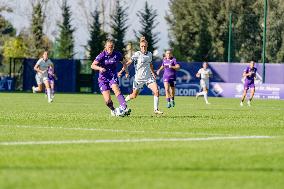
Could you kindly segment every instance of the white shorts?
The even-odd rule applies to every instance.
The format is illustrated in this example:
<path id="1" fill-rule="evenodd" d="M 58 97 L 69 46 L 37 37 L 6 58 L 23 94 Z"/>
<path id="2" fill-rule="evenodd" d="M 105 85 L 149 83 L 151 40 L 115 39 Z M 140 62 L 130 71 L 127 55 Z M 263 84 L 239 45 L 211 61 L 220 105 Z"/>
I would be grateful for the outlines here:
<path id="1" fill-rule="evenodd" d="M 42 84 L 46 81 L 48 81 L 48 79 L 47 75 L 43 74 L 45 75 L 41 74 L 36 74 L 35 78 L 38 85 Z"/>
<path id="2" fill-rule="evenodd" d="M 209 88 L 209 80 L 205 80 L 201 79 L 200 82 L 201 89 L 202 88 L 210 89 Z"/>
<path id="3" fill-rule="evenodd" d="M 141 89 L 145 86 L 143 85 L 147 85 L 147 88 L 149 84 L 156 83 L 156 81 L 153 77 L 149 77 L 149 79 L 145 80 L 138 80 L 134 79 L 133 84 L 133 90 L 140 89 Z"/>

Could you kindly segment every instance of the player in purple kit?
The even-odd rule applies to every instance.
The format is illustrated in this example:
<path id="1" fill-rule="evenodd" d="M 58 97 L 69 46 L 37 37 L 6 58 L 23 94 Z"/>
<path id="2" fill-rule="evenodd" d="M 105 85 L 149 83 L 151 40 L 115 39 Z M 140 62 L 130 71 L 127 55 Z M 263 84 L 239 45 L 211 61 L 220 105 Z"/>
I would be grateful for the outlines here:
<path id="1" fill-rule="evenodd" d="M 167 106 L 168 108 L 176 106 L 175 105 L 175 100 L 174 102 L 175 92 L 176 73 L 176 71 L 180 69 L 180 65 L 177 63 L 175 58 L 173 57 L 172 50 L 167 50 L 165 54 L 165 59 L 164 57 L 162 65 L 157 71 L 157 75 L 159 75 L 160 71 L 164 69 L 163 79 L 164 83 L 165 91 L 166 92 Z"/>
<path id="2" fill-rule="evenodd" d="M 104 98 L 106 104 L 111 110 L 111 115 L 114 116 L 120 116 L 129 115 L 130 111 L 127 107 L 124 96 L 121 94 L 120 89 L 118 83 L 118 79 L 116 69 L 117 64 L 121 62 L 123 57 L 122 57 L 121 53 L 114 51 L 114 45 L 113 41 L 109 40 L 106 41 L 106 42 L 104 51 L 99 54 L 93 62 L 91 66 L 92 69 L 99 71 L 98 83 L 99 83 L 100 90 Z M 112 100 L 111 101 L 110 89 L 112 89 L 119 102 L 120 106 L 118 109 L 115 109 Z"/>
<path id="3" fill-rule="evenodd" d="M 256 77 L 257 68 L 253 67 L 255 66 L 255 62 L 253 61 L 251 61 L 248 67 L 244 70 L 243 75 L 243 77 L 245 77 L 244 89 L 242 97 L 240 104 L 240 106 L 243 106 L 243 101 L 245 100 L 247 93 L 247 92 L 250 87 L 251 91 L 251 92 L 249 100 L 247 101 L 247 105 L 250 106 L 255 92 L 255 87 L 254 80 Z"/>
<path id="4" fill-rule="evenodd" d="M 54 68 L 51 66 L 49 66 L 47 71 L 48 77 L 48 82 L 50 86 L 51 92 L 51 98 L 53 102 L 55 92 L 54 90 L 55 80 L 57 80 L 57 77 L 54 72 Z M 47 90 L 45 90 L 46 95 L 47 97 Z"/>

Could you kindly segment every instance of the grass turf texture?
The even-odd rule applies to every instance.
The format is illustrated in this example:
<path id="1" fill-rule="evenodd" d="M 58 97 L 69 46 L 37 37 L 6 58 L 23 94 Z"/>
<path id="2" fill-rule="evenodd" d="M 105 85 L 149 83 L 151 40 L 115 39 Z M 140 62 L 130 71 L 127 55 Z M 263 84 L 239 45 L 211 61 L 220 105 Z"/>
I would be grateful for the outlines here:
<path id="1" fill-rule="evenodd" d="M 267 139 L 250 139 L 199 141 L 118 143 L 68 144 L 26 145 L 0 145 L 0 189 L 25 188 L 81 189 L 86 188 L 120 188 L 124 189 L 141 188 L 181 189 L 196 188 L 253 188 L 284 188 L 284 101 L 268 100 L 254 100 L 251 107 L 239 107 L 239 99 L 209 98 L 211 105 L 205 105 L 202 97 L 198 100 L 192 97 L 176 97 L 176 108 L 166 109 L 165 97 L 160 98 L 160 109 L 164 111 L 164 116 L 154 116 L 153 111 L 153 96 L 140 96 L 128 104 L 132 110 L 131 116 L 122 118 L 110 117 L 110 112 L 103 103 L 102 96 L 97 95 L 63 94 L 57 94 L 54 103 L 49 104 L 42 94 L 20 94 L 0 93 L 0 142 L 49 141 L 116 139 L 195 138 L 241 136 L 274 136 Z"/>

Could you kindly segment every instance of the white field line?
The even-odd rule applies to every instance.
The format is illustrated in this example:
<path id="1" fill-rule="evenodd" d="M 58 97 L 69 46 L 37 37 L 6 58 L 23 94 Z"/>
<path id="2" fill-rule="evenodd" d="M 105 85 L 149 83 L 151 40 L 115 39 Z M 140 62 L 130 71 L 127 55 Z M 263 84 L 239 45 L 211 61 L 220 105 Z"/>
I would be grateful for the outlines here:
<path id="1" fill-rule="evenodd" d="M 18 141 L 4 142 L 0 142 L 1 147 L 2 146 L 9 146 L 28 145 L 51 145 L 72 144 L 84 144 L 105 143 L 136 143 L 157 142 L 178 142 L 199 141 L 204 141 L 225 140 L 231 140 L 252 139 L 267 139 L 274 138 L 271 136 L 235 136 L 233 137 L 216 137 L 196 138 L 151 138 L 131 139 L 108 139 L 88 140 L 72 140 L 52 141 Z"/>
<path id="2" fill-rule="evenodd" d="M 90 131 L 108 132 L 117 133 L 138 133 L 142 134 L 146 133 L 157 134 L 169 134 L 184 135 L 188 134 L 193 135 L 203 135 L 220 136 L 218 135 L 225 136 L 231 136 L 231 134 L 210 133 L 198 132 L 182 132 L 172 131 L 174 132 L 168 131 L 160 131 L 142 130 L 132 130 L 114 129 L 110 129 L 92 128 L 82 128 L 78 127 L 72 128 L 57 126 L 59 127 L 47 126 L 37 126 L 19 125 L 15 125 L 15 127 L 19 128 L 23 128 L 42 129 L 54 129 L 71 130 Z M 6 125 L 0 125 L 1 126 L 9 127 L 13 127 L 14 126 Z"/>

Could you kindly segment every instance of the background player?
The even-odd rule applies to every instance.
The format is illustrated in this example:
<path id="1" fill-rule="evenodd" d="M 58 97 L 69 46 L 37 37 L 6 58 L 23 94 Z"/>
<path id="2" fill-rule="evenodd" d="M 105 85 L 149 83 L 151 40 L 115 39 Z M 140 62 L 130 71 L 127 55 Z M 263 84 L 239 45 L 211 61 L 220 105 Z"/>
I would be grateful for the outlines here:
<path id="1" fill-rule="evenodd" d="M 127 107 L 124 96 L 121 94 L 120 89 L 118 84 L 118 80 L 116 68 L 117 64 L 121 62 L 122 61 L 122 57 L 121 53 L 114 51 L 114 45 L 113 41 L 109 40 L 106 41 L 106 42 L 104 51 L 99 54 L 93 62 L 91 66 L 92 69 L 100 71 L 99 72 L 98 83 L 105 102 L 108 107 L 110 108 L 112 117 L 113 116 L 122 116 L 125 114 L 129 115 L 130 111 Z M 122 110 L 120 111 L 115 111 L 115 109 L 112 100 L 111 101 L 110 89 L 112 89 L 114 93 L 117 98 L 120 105 L 119 110 Z"/>
<path id="2" fill-rule="evenodd" d="M 51 97 L 53 101 L 55 93 L 54 87 L 55 89 L 55 80 L 57 80 L 57 77 L 54 72 L 54 68 L 50 66 L 49 67 L 47 72 L 48 74 L 48 81 L 50 86 L 51 92 Z M 46 94 L 47 97 L 47 90 L 45 90 Z"/>
<path id="3" fill-rule="evenodd" d="M 243 106 L 243 101 L 245 100 L 247 93 L 247 92 L 250 87 L 251 91 L 251 92 L 249 100 L 247 101 L 247 105 L 250 106 L 255 92 L 255 87 L 254 80 L 256 77 L 257 68 L 253 67 L 255 66 L 255 62 L 253 61 L 251 61 L 248 67 L 244 70 L 243 75 L 243 77 L 245 77 L 244 89 L 242 97 L 240 104 L 240 106 Z"/>
<path id="4" fill-rule="evenodd" d="M 50 85 L 48 81 L 48 74 L 47 72 L 49 67 L 52 67 L 53 69 L 53 64 L 48 57 L 48 51 L 44 51 L 43 54 L 42 58 L 39 59 L 34 67 L 34 69 L 37 73 L 36 75 L 36 79 L 38 87 L 34 87 L 33 85 L 32 89 L 34 93 L 39 92 L 41 92 L 43 88 L 43 84 L 44 82 L 45 86 L 47 93 L 48 101 L 49 103 L 52 102 Z"/>
<path id="5" fill-rule="evenodd" d="M 165 54 L 165 59 L 164 57 L 162 65 L 157 71 L 157 75 L 159 75 L 161 70 L 165 69 L 164 70 L 163 79 L 166 95 L 167 104 L 167 108 L 174 107 L 175 105 L 174 96 L 175 98 L 175 89 L 176 75 L 176 71 L 180 69 L 180 65 L 178 64 L 177 63 L 175 58 L 173 57 L 172 50 L 167 50 Z"/>
<path id="6" fill-rule="evenodd" d="M 209 82 L 209 78 L 212 77 L 212 72 L 210 68 L 208 68 L 208 62 L 204 62 L 201 69 L 199 69 L 198 73 L 197 71 L 196 77 L 200 78 L 200 87 L 202 88 L 202 92 L 198 92 L 196 95 L 197 100 L 198 98 L 198 97 L 202 95 L 204 96 L 204 101 L 205 99 L 206 104 L 211 104 L 208 102 L 208 98 Z"/>
<path id="7" fill-rule="evenodd" d="M 140 42 L 140 51 L 135 52 L 131 59 L 125 64 L 124 65 L 122 69 L 119 73 L 119 76 L 121 76 L 122 72 L 127 69 L 127 68 L 130 64 L 134 62 L 135 72 L 135 77 L 133 83 L 133 92 L 129 95 L 126 97 L 126 101 L 130 101 L 130 100 L 135 98 L 138 96 L 139 92 L 143 87 L 145 84 L 150 89 L 151 89 L 154 95 L 154 113 L 157 114 L 163 114 L 163 112 L 159 111 L 158 107 L 159 103 L 159 93 L 158 86 L 157 86 L 155 73 L 153 68 L 152 59 L 152 53 L 148 51 L 147 50 L 148 44 L 145 38 L 146 37 L 141 37 Z"/>

